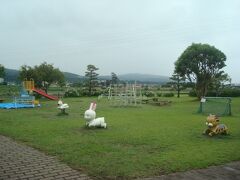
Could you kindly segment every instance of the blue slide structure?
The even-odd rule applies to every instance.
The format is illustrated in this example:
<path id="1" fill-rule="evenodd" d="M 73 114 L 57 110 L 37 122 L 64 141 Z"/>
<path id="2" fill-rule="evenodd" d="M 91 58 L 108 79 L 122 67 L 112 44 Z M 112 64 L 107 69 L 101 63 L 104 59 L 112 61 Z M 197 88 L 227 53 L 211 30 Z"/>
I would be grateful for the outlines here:
<path id="1" fill-rule="evenodd" d="M 0 103 L 0 109 L 11 109 L 26 108 L 33 108 L 36 106 L 32 104 L 27 104 L 13 103 Z"/>
<path id="2" fill-rule="evenodd" d="M 18 97 L 14 97 L 14 101 L 9 103 L 0 103 L 0 109 L 14 109 L 25 108 L 29 108 L 40 107 L 40 104 L 36 105 L 34 104 L 35 98 L 36 97 L 27 94 L 26 92 L 22 91 L 21 94 L 22 95 Z"/>

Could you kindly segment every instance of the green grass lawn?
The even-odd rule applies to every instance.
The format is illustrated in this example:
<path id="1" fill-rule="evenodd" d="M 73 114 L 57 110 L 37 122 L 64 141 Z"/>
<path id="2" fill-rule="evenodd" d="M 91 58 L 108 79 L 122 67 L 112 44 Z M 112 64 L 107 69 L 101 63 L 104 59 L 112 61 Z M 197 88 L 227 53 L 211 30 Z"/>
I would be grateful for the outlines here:
<path id="1" fill-rule="evenodd" d="M 212 165 L 216 165 L 235 160 L 240 160 L 240 98 L 233 99 L 232 106 L 233 116 L 229 117 L 223 117 L 219 120 L 228 126 L 231 134 L 227 136 L 214 137 L 212 138 L 202 135 L 202 131 L 206 129 L 205 122 L 206 116 L 201 115 L 196 113 L 199 103 L 192 98 L 186 97 L 169 99 L 173 101 L 172 105 L 161 107 L 149 105 L 143 105 L 140 107 L 119 108 L 111 107 L 105 99 L 97 103 L 97 117 L 104 116 L 108 125 L 108 129 L 89 129 L 85 128 L 85 122 L 83 118 L 84 111 L 88 108 L 90 102 L 97 99 L 91 98 L 71 98 L 64 100 L 70 105 L 69 116 L 57 116 L 58 110 L 55 101 L 42 101 L 42 107 L 33 109 L 0 110 L 0 134 L 8 136 L 39 149 L 49 154 L 54 155 L 74 168 L 79 169 L 93 177 L 106 179 L 142 177 L 153 176 L 178 171 L 182 171 L 197 168 L 203 168 Z"/>

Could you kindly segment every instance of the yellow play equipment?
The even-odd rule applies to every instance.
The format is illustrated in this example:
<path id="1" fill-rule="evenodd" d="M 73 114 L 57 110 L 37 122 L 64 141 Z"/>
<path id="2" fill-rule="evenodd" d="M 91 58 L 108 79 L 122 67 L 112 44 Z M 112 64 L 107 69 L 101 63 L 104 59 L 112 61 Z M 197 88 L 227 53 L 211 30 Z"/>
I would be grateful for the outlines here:
<path id="1" fill-rule="evenodd" d="M 207 118 L 206 124 L 208 127 L 204 132 L 204 134 L 211 136 L 221 134 L 227 135 L 228 133 L 228 129 L 226 125 L 224 124 L 219 124 L 219 117 L 216 115 L 214 115 L 210 114 Z"/>
<path id="2" fill-rule="evenodd" d="M 28 80 L 25 78 L 23 82 L 23 85 L 24 89 L 30 92 L 33 92 L 31 91 L 35 88 L 34 84 L 34 80 L 32 78 L 29 80 Z"/>

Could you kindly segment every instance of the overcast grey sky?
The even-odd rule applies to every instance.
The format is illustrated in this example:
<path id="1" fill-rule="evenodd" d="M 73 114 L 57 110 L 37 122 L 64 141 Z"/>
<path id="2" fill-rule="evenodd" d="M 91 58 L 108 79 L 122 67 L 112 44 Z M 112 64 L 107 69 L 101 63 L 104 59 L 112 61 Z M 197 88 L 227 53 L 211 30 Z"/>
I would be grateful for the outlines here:
<path id="1" fill-rule="evenodd" d="M 31 66 L 46 61 L 65 71 L 76 73 L 83 75 L 88 64 L 93 64 L 97 66 L 100 74 L 106 75 L 112 72 L 119 74 L 134 72 L 152 74 L 165 75 L 170 76 L 174 69 L 174 63 L 186 47 L 193 42 L 200 43 L 209 43 L 224 52 L 227 57 L 227 66 L 225 70 L 232 78 L 234 82 L 240 82 L 240 75 L 239 71 L 240 63 L 239 55 L 240 51 L 240 1 L 236 0 L 118 0 L 0 0 L 0 63 L 9 68 L 19 69 L 21 65 L 26 64 Z"/>

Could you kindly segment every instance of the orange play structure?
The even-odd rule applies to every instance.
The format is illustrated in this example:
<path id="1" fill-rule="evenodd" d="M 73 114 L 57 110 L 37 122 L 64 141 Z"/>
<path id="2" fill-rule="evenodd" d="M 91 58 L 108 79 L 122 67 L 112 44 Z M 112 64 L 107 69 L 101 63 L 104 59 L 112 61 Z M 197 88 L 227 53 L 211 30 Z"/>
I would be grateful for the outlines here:
<path id="1" fill-rule="evenodd" d="M 30 92 L 34 91 L 32 90 L 35 89 L 34 82 L 34 80 L 32 78 L 30 80 L 24 79 L 23 84 L 24 89 Z"/>
<path id="2" fill-rule="evenodd" d="M 24 79 L 23 84 L 24 89 L 30 92 L 35 92 L 41 95 L 42 96 L 43 96 L 51 100 L 58 100 L 58 97 L 47 94 L 46 92 L 40 89 L 36 89 L 34 84 L 34 80 L 31 78 L 30 80 Z"/>

